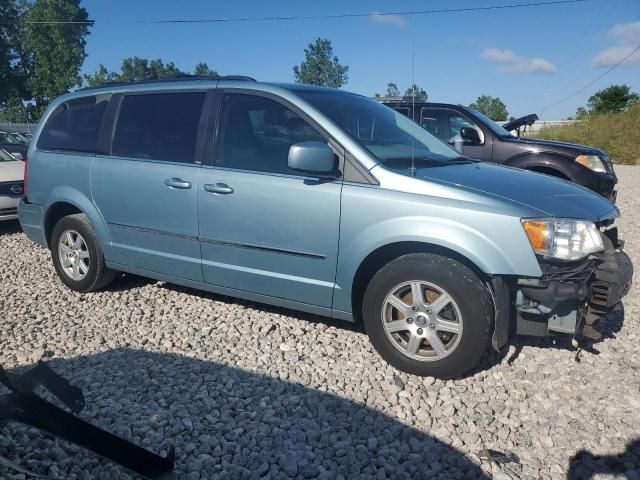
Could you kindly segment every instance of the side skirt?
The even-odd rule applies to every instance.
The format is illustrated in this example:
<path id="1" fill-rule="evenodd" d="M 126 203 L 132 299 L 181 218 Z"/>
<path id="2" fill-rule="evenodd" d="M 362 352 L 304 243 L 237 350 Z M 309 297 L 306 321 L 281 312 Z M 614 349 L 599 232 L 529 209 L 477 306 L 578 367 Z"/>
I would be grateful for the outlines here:
<path id="1" fill-rule="evenodd" d="M 112 262 L 106 262 L 107 267 L 116 270 L 153 279 L 213 293 L 246 300 L 309 313 L 316 315 L 353 322 L 353 317 L 351 313 L 339 311 L 333 311 L 332 309 L 270 296 L 258 294 L 241 290 L 229 288 L 182 278 L 160 273 L 137 268 Z"/>

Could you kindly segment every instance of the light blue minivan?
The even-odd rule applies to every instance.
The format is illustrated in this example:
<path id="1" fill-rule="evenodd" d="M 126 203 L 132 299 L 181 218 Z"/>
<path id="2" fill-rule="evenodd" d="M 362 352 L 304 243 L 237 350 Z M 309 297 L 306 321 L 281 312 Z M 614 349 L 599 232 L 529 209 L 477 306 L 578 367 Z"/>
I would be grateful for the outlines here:
<path id="1" fill-rule="evenodd" d="M 49 248 L 58 277 L 71 289 L 85 293 L 104 287 L 121 271 L 191 287 L 363 324 L 375 348 L 393 366 L 409 373 L 447 378 L 461 375 L 476 365 L 489 345 L 500 350 L 514 334 L 541 335 L 557 332 L 597 339 L 595 325 L 628 291 L 633 266 L 621 249 L 614 223 L 619 213 L 615 206 L 597 194 L 560 179 L 467 159 L 404 116 L 370 99 L 343 91 L 309 86 L 260 83 L 246 77 L 219 77 L 123 84 L 80 90 L 56 99 L 44 115 L 29 149 L 25 183 L 26 194 L 19 206 L 19 220 L 29 239 Z"/>

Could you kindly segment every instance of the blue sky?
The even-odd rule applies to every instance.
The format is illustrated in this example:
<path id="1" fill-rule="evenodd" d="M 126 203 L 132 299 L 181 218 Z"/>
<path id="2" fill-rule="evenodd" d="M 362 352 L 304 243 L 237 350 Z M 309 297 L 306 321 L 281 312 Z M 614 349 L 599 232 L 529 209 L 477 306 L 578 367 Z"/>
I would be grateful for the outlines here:
<path id="1" fill-rule="evenodd" d="M 112 69 L 118 69 L 124 57 L 135 56 L 173 61 L 180 69 L 191 70 L 201 60 L 222 74 L 244 74 L 266 81 L 293 81 L 292 65 L 302 62 L 304 47 L 318 37 L 330 38 L 341 62 L 349 65 L 349 83 L 342 88 L 367 95 L 385 92 L 387 82 L 394 81 L 403 91 L 411 82 L 412 20 L 410 16 L 195 24 L 126 24 L 125 20 L 142 20 L 299 15 L 400 11 L 526 3 L 533 0 L 471 0 L 321 1 L 300 0 L 262 1 L 236 0 L 232 2 L 153 0 L 83 0 L 82 4 L 96 22 L 87 40 L 87 55 L 82 72 L 93 72 L 101 63 Z M 542 113 L 543 109 L 585 86 L 633 48 L 640 45 L 640 0 L 592 0 L 583 3 L 478 12 L 415 15 L 415 82 L 427 90 L 431 101 L 468 104 L 481 94 L 500 96 L 513 116 L 536 112 L 544 119 L 559 119 L 572 115 L 596 90 L 615 83 L 627 83 L 640 92 L 640 51 L 584 92 Z"/>

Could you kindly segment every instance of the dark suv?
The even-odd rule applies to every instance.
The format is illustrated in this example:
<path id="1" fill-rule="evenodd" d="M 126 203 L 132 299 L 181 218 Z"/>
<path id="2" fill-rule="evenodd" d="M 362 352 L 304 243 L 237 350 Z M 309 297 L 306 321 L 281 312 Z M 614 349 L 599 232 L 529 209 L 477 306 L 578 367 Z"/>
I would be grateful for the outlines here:
<path id="1" fill-rule="evenodd" d="M 536 139 L 520 138 L 481 113 L 471 108 L 452 104 L 416 102 L 412 104 L 411 99 L 391 100 L 387 98 L 381 102 L 410 118 L 434 135 L 458 149 L 463 155 L 481 160 L 530 170 L 566 179 L 588 188 L 602 195 L 611 201 L 615 201 L 616 193 L 614 189 L 617 182 L 612 163 L 604 151 L 587 146 Z M 531 124 L 534 116 L 529 115 L 521 119 L 521 124 Z M 517 122 L 510 122 L 510 130 L 516 130 L 520 126 Z"/>

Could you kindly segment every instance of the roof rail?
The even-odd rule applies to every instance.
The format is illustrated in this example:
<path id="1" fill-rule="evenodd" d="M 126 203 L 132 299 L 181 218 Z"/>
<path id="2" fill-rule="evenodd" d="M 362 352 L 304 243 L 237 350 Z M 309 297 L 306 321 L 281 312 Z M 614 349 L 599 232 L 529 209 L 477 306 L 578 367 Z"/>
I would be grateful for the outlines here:
<path id="1" fill-rule="evenodd" d="M 147 84 L 169 82 L 192 81 L 232 80 L 243 81 L 251 81 L 255 83 L 256 79 L 248 76 L 235 75 L 215 76 L 189 75 L 179 75 L 179 76 L 145 80 L 125 82 L 120 82 L 116 81 L 112 82 L 108 82 L 95 86 L 84 87 L 78 90 L 87 90 L 108 87 L 130 85 Z"/>

